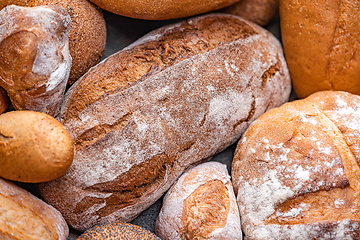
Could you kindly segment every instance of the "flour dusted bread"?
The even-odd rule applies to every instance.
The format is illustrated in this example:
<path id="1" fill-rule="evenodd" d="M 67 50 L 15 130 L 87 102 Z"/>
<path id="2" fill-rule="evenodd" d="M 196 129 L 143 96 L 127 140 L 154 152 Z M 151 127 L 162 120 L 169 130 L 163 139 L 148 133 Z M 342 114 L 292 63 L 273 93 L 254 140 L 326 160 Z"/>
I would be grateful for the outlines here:
<path id="1" fill-rule="evenodd" d="M 0 178 L 0 239 L 11 240 L 66 240 L 69 232 L 69 228 L 64 219 L 58 211 L 52 207 L 23 189 L 8 181 L 6 181 Z"/>
<path id="2" fill-rule="evenodd" d="M 299 0 L 280 0 L 280 17 L 281 31 L 285 55 L 289 68 L 294 89 L 299 98 L 303 98 L 317 91 L 330 90 L 338 90 L 350 92 L 356 94 L 360 94 L 360 61 L 359 57 L 360 47 L 360 16 L 359 12 L 360 6 L 360 1 L 354 0 L 343 1 L 339 0 L 334 0 L 330 1 L 324 0 L 317 1 Z"/>
<path id="3" fill-rule="evenodd" d="M 204 163 L 192 168 L 184 173 L 174 184 L 169 190 L 164 198 L 162 207 L 156 223 L 156 234 L 163 240 L 190 239 L 227 239 L 238 240 L 242 239 L 242 233 L 240 223 L 240 217 L 231 181 L 226 166 L 217 162 Z"/>
<path id="4" fill-rule="evenodd" d="M 161 28 L 140 39 L 125 49 L 111 56 L 92 69 L 74 84 L 66 94 L 58 119 L 62 122 L 74 139 L 76 147 L 73 164 L 64 176 L 54 181 L 42 185 L 40 190 L 43 198 L 62 212 L 70 225 L 76 229 L 83 230 L 102 222 L 130 221 L 156 201 L 188 167 L 208 159 L 236 141 L 251 122 L 265 111 L 287 101 L 290 91 L 290 80 L 279 42 L 268 32 L 256 25 L 230 15 L 215 15 L 202 16 Z"/>
<path id="5" fill-rule="evenodd" d="M 21 7 L 12 5 L 5 8 L 0 11 L 0 84 L 7 92 L 15 109 L 20 110 L 32 110 L 44 112 L 53 116 L 56 112 L 65 90 L 71 66 L 71 58 L 68 47 L 68 36 L 70 28 L 70 17 L 64 9 L 55 6 L 33 7 L 35 8 Z"/>
<path id="6" fill-rule="evenodd" d="M 232 167 L 232 179 L 238 202 L 245 239 L 301 239 L 359 239 L 360 221 L 360 169 L 359 165 L 360 157 L 360 97 L 344 92 L 326 91 L 313 94 L 305 99 L 285 104 L 279 108 L 271 110 L 260 117 L 248 129 L 244 134 L 237 147 Z"/>

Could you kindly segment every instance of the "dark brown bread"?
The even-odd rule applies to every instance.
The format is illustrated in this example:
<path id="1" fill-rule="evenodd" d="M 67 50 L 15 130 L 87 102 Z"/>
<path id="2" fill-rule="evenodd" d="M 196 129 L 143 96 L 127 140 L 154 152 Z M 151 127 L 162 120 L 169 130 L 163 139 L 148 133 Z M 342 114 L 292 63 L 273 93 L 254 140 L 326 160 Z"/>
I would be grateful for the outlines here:
<path id="1" fill-rule="evenodd" d="M 73 164 L 65 176 L 41 187 L 42 196 L 64 214 L 69 224 L 77 229 L 84 230 L 98 223 L 113 221 L 129 221 L 157 200 L 171 185 L 183 171 L 191 165 L 204 161 L 236 141 L 249 124 L 265 111 L 287 101 L 290 91 L 289 77 L 279 42 L 268 32 L 253 24 L 231 15 L 217 14 L 200 17 L 156 30 L 125 49 L 111 56 L 91 70 L 74 84 L 67 93 L 58 118 L 66 127 L 75 141 L 76 151 Z"/>
<path id="2" fill-rule="evenodd" d="M 360 170 L 359 166 L 360 158 L 360 96 L 342 92 L 329 91 L 316 93 L 305 99 L 285 104 L 264 114 L 253 123 L 244 134 L 237 147 L 232 167 L 232 179 L 238 202 L 245 239 L 254 240 L 268 240 L 297 239 L 301 240 L 316 239 L 359 239 L 360 219 Z"/>
<path id="3" fill-rule="evenodd" d="M 10 105 L 10 100 L 8 96 L 7 95 L 6 91 L 1 87 L 0 88 L 0 114 L 4 113 L 9 107 Z"/>

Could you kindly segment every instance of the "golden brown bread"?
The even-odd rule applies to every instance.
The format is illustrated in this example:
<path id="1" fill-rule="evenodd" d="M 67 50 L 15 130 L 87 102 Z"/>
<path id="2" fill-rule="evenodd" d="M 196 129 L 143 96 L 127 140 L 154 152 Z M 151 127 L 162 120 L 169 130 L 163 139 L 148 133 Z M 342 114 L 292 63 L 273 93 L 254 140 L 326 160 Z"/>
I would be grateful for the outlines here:
<path id="1" fill-rule="evenodd" d="M 162 20 L 169 19 L 186 17 L 208 12 L 228 6 L 233 3 L 234 3 L 240 0 L 214 0 L 210 1 L 206 0 L 171 0 L 173 1 L 165 0 L 144 0 L 140 1 L 134 0 L 90 0 L 95 4 L 104 9 L 113 13 L 129 17 L 136 18 L 152 20 Z"/>
<path id="2" fill-rule="evenodd" d="M 223 12 L 236 15 L 256 23 L 262 26 L 264 26 L 270 22 L 278 11 L 279 7 L 279 0 L 242 0 L 221 10 Z"/>
<path id="3" fill-rule="evenodd" d="M 252 121 L 265 111 L 287 101 L 290 91 L 290 81 L 279 42 L 267 31 L 254 24 L 234 16 L 223 14 L 214 14 L 202 16 L 161 28 L 140 39 L 130 46 L 108 58 L 92 69 L 74 84 L 67 93 L 60 113 L 58 117 L 73 137 L 76 147 L 74 161 L 66 175 L 54 181 L 42 185 L 41 193 L 44 199 L 60 210 L 73 228 L 83 230 L 99 223 L 113 221 L 130 221 L 157 200 L 171 185 L 183 171 L 191 165 L 204 161 L 236 141 L 248 125 Z"/>
<path id="4" fill-rule="evenodd" d="M 360 221 L 359 203 L 360 195 L 360 97 L 356 95 L 343 92 L 327 91 L 316 93 L 305 99 L 285 104 L 279 108 L 271 110 L 260 117 L 247 129 L 237 147 L 232 166 L 232 179 L 238 202 L 245 239 L 345 239 L 359 239 Z"/>
<path id="5" fill-rule="evenodd" d="M 0 88 L 0 114 L 4 113 L 9 107 L 10 105 L 10 100 L 8 96 L 7 95 L 6 91 L 1 87 Z"/>
<path id="6" fill-rule="evenodd" d="M 71 165 L 74 153 L 74 149 L 72 139 L 64 127 L 54 118 L 44 113 L 29 111 L 12 111 L 0 115 L 0 177 L 15 181 L 35 183 L 49 181 L 57 178 L 64 174 Z"/>
<path id="7" fill-rule="evenodd" d="M 106 223 L 108 224 L 103 224 L 92 228 L 83 233 L 77 240 L 161 240 L 149 231 L 135 225 L 127 223 Z"/>
<path id="8" fill-rule="evenodd" d="M 226 166 L 217 162 L 209 162 L 201 164 L 186 171 L 172 186 L 164 197 L 163 204 L 156 222 L 156 234 L 163 240 L 174 240 L 181 239 L 185 240 L 198 239 L 220 239 L 242 240 L 242 234 L 239 213 L 231 181 Z"/>
<path id="9" fill-rule="evenodd" d="M 101 10 L 95 5 L 86 0 L 0 0 L 0 10 L 5 7 L 12 4 L 27 7 L 32 7 L 46 5 L 55 5 L 64 8 L 69 14 L 71 18 L 71 26 L 69 36 L 69 50 L 72 57 L 72 64 L 68 81 L 68 85 L 72 85 L 73 83 L 93 66 L 97 64 L 102 56 L 105 49 L 106 39 L 106 24 Z"/>
<path id="10" fill-rule="evenodd" d="M 5 8 L 0 11 L 0 84 L 7 92 L 15 109 L 20 110 L 32 110 L 39 111 L 54 115 L 56 112 L 65 90 L 71 66 L 71 57 L 68 50 L 68 36 L 70 28 L 70 17 L 64 9 L 56 6 L 48 6 L 31 8 L 12 5 Z"/>
<path id="11" fill-rule="evenodd" d="M 69 228 L 64 219 L 58 211 L 52 207 L 23 189 L 8 181 L 6 181 L 0 178 L 0 239 L 5 240 L 66 240 L 69 232 Z"/>
<path id="12" fill-rule="evenodd" d="M 317 91 L 326 90 L 339 90 L 353 93 L 360 94 L 360 62 L 359 58 L 360 46 L 360 16 L 359 14 L 360 2 L 356 0 L 343 1 L 337 0 L 330 1 L 324 0 L 317 1 L 297 0 L 280 0 L 280 6 L 281 30 L 285 55 L 289 68 L 294 89 L 299 98 L 303 98 Z"/>

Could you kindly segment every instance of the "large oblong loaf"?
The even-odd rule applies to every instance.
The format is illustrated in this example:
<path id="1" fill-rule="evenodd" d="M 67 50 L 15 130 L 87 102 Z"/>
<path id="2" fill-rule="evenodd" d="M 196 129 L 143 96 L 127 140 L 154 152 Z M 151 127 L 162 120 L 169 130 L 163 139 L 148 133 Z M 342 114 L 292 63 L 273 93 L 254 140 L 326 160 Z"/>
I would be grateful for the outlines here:
<path id="1" fill-rule="evenodd" d="M 285 104 L 264 114 L 255 121 L 244 134 L 237 147 L 232 166 L 232 179 L 240 212 L 242 227 L 246 239 L 253 240 L 268 240 L 297 239 L 301 240 L 316 239 L 359 239 L 360 221 L 360 166 L 360 97 L 349 93 L 332 91 L 326 91 L 313 94 L 304 99 Z"/>
<path id="2" fill-rule="evenodd" d="M 221 14 L 203 16 L 158 29 L 102 62 L 77 81 L 67 93 L 58 117 L 75 140 L 76 148 L 73 164 L 64 176 L 50 183 L 42 184 L 40 190 L 44 199 L 60 210 L 73 228 L 83 230 L 99 223 L 114 221 L 130 221 L 159 198 L 181 174 L 188 167 L 208 159 L 236 141 L 251 122 L 265 111 L 286 102 L 290 93 L 290 80 L 279 42 L 267 31 L 256 25 L 234 16 Z"/>

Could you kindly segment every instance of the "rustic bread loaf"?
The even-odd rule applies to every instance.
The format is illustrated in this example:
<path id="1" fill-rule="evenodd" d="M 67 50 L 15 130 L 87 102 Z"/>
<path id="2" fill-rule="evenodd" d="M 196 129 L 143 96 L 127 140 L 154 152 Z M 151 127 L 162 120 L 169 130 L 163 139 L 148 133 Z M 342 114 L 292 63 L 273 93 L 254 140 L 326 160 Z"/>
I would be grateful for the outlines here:
<path id="1" fill-rule="evenodd" d="M 10 105 L 10 100 L 8 96 L 7 95 L 6 91 L 1 87 L 0 88 L 0 114 L 4 113 L 9 107 Z"/>
<path id="2" fill-rule="evenodd" d="M 181 176 L 168 191 L 164 198 L 162 207 L 156 222 L 156 234 L 163 240 L 168 240 L 213 239 L 211 240 L 220 239 L 242 240 L 242 235 L 239 212 L 231 181 L 226 166 L 217 162 L 207 162 L 199 165 L 190 169 Z"/>
<path id="3" fill-rule="evenodd" d="M 231 15 L 217 14 L 198 17 L 173 25 L 161 28 L 140 39 L 130 46 L 108 58 L 92 69 L 74 84 L 66 94 L 58 119 L 63 123 L 74 139 L 76 148 L 73 164 L 64 176 L 54 181 L 41 185 L 42 197 L 62 212 L 70 225 L 75 229 L 84 230 L 99 223 L 119 221 L 130 221 L 156 201 L 189 166 L 204 161 L 236 141 L 251 122 L 265 111 L 287 101 L 290 91 L 290 80 L 279 42 L 268 32 L 256 25 Z"/>
<path id="4" fill-rule="evenodd" d="M 8 181 L 6 181 L 0 178 L 0 239 L 5 240 L 66 240 L 69 232 L 69 228 L 64 219 L 58 211 L 52 207 L 23 189 Z"/>
<path id="5" fill-rule="evenodd" d="M 69 14 L 71 18 L 71 26 L 69 36 L 69 50 L 72 57 L 72 64 L 68 81 L 68 85 L 72 84 L 93 66 L 97 64 L 102 56 L 105 49 L 106 39 L 106 27 L 105 20 L 101 11 L 96 5 L 91 3 L 87 0 L 28 0 L 2 0 L 0 3 L 0 10 L 8 5 L 13 4 L 26 7 L 30 7 L 46 5 L 55 5 L 64 8 Z"/>
<path id="6" fill-rule="evenodd" d="M 106 223 L 108 224 L 103 224 L 92 228 L 83 233 L 77 240 L 161 240 L 159 238 L 149 231 L 138 226 L 132 224 L 126 223 Z"/>
<path id="7" fill-rule="evenodd" d="M 74 153 L 74 147 L 71 137 L 62 124 L 52 117 L 44 113 L 29 111 L 11 111 L 0 115 L 0 177 L 10 180 L 22 182 L 35 183 L 54 180 L 64 174 L 70 166 L 72 162 Z"/>
<path id="8" fill-rule="evenodd" d="M 279 0 L 241 0 L 240 2 L 236 3 L 225 8 L 220 10 L 221 11 L 227 13 L 236 15 L 256 23 L 263 26 L 267 24 L 272 20 L 279 9 Z"/>
<path id="9" fill-rule="evenodd" d="M 63 9 L 56 6 L 48 6 L 31 8 L 12 5 L 5 8 L 0 11 L 0 84 L 7 92 L 15 109 L 22 110 L 32 110 L 39 111 L 54 115 L 57 110 L 65 90 L 71 66 L 71 57 L 68 50 L 68 36 L 70 28 L 70 15 Z"/>
<path id="10" fill-rule="evenodd" d="M 253 123 L 244 134 L 237 147 L 232 166 L 232 179 L 240 211 L 242 228 L 247 239 L 277 239 L 359 239 L 360 221 L 360 170 L 359 166 L 360 156 L 360 96 L 343 92 L 328 91 L 316 93 L 305 99 L 285 104 L 264 114 Z"/>
<path id="11" fill-rule="evenodd" d="M 95 4 L 104 9 L 113 13 L 129 17 L 136 18 L 152 20 L 160 20 L 178 18 L 186 17 L 208 12 L 228 6 L 233 3 L 240 1 L 241 0 L 217 0 L 213 1 L 203 0 L 171 0 L 173 1 L 165 0 L 140 0 L 142 1 L 134 0 L 90 0 Z"/>
<path id="12" fill-rule="evenodd" d="M 285 55 L 289 68 L 294 89 L 299 98 L 303 98 L 317 91 L 328 90 L 339 90 L 353 93 L 360 94 L 360 62 L 359 58 L 360 46 L 360 16 L 359 12 L 360 6 L 360 1 L 354 0 L 345 1 L 335 0 L 331 1 L 323 0 L 318 1 L 296 0 L 280 0 L 280 6 L 281 30 Z"/>

